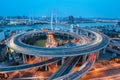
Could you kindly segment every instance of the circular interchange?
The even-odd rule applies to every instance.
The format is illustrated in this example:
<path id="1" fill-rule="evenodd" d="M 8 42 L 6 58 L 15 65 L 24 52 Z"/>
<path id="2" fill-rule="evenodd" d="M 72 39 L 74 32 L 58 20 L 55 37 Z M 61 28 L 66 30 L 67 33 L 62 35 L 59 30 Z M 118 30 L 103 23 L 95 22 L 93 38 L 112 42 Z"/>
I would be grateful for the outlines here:
<path id="1" fill-rule="evenodd" d="M 26 45 L 27 43 L 28 46 L 32 45 L 30 46 L 38 47 L 38 45 L 34 45 L 29 43 L 30 40 L 31 42 L 30 38 L 31 40 L 32 38 L 32 43 L 34 43 L 38 40 L 42 40 L 40 39 L 44 40 L 48 41 L 46 40 L 49 35 L 51 38 L 51 35 L 53 39 L 56 39 L 55 42 L 58 41 L 58 42 L 62 40 L 63 40 L 64 44 L 63 42 L 63 45 L 68 42 L 74 39 L 78 41 L 81 40 L 82 37 L 78 35 L 71 33 L 65 32 L 53 31 L 55 32 L 51 31 L 53 32 L 49 31 L 36 31 L 35 34 L 32 30 L 32 32 L 29 32 L 29 34 L 23 34 L 20 38 L 19 36 L 19 40 L 22 44 Z M 47 49 L 51 49 L 51 48 L 45 47 L 41 46 L 43 47 L 39 46 L 39 48 Z M 61 46 L 61 45 L 57 46 L 52 47 L 52 49 L 54 48 L 58 48 L 61 49 L 61 47 L 58 46 Z M 80 44 L 80 43 L 79 41 L 79 44 L 73 45 L 76 46 Z M 52 39 L 50 42 L 53 41 Z M 37 39 L 33 39 L 36 38 L 37 37 Z M 65 46 L 64 48 L 66 48 Z"/>
<path id="2" fill-rule="evenodd" d="M 110 41 L 108 37 L 105 35 L 98 32 L 93 31 L 85 29 L 78 28 L 78 32 L 73 32 L 55 31 L 32 31 L 19 34 L 16 35 L 10 38 L 8 42 L 6 43 L 8 47 L 13 49 L 16 52 L 29 55 L 33 55 L 39 57 L 56 57 L 51 59 L 50 59 L 46 61 L 30 64 L 26 64 L 15 66 L 8 67 L 4 67 L 0 68 L 0 71 L 3 72 L 10 72 L 24 70 L 36 67 L 44 66 L 50 64 L 54 62 L 56 62 L 67 56 L 74 56 L 72 60 L 71 59 L 67 62 L 71 62 L 69 63 L 73 64 L 74 59 L 77 60 L 75 63 L 79 60 L 81 56 L 78 55 L 90 54 L 88 56 L 88 57 L 87 61 L 77 70 L 75 72 L 69 73 L 66 75 L 59 77 L 59 76 L 56 78 L 54 76 L 54 74 L 58 73 L 56 71 L 53 75 L 53 76 L 50 77 L 49 80 L 53 80 L 54 78 L 56 79 L 55 80 L 67 79 L 72 80 L 76 80 L 82 76 L 84 74 L 91 68 L 95 61 L 97 53 L 96 52 L 103 48 L 107 46 Z M 30 38 L 32 38 L 37 34 L 47 34 L 48 32 L 52 32 L 54 34 L 63 34 L 68 35 L 73 38 L 80 40 L 81 44 L 75 46 L 69 47 L 63 47 L 47 48 L 35 46 L 27 44 L 24 43 L 24 40 L 26 40 Z M 90 34 L 91 34 L 91 36 L 87 34 L 87 38 L 92 39 L 91 41 L 87 41 L 87 39 L 85 39 L 86 33 L 86 32 Z M 60 71 L 65 71 L 63 69 L 60 69 Z M 64 66 L 63 66 L 63 68 L 66 68 Z M 68 67 L 71 66 L 70 64 Z M 62 64 L 64 65 L 66 63 Z M 84 34 L 81 34 L 82 33 Z"/>
<path id="3" fill-rule="evenodd" d="M 77 30 L 79 30 L 78 34 L 73 33 L 69 32 L 57 31 L 32 31 L 24 33 L 23 33 L 13 36 L 7 44 L 8 46 L 9 47 L 16 51 L 17 52 L 19 52 L 25 54 L 37 56 L 46 56 L 57 57 L 72 56 L 76 56 L 80 55 L 89 54 L 89 53 L 97 51 L 105 47 L 106 47 L 106 46 L 109 42 L 110 41 L 108 37 L 106 35 L 93 31 L 85 29 L 78 28 L 80 29 Z M 40 33 L 53 32 L 51 33 L 67 34 L 73 36 L 78 39 L 82 40 L 82 36 L 81 38 L 79 31 L 80 33 L 81 30 L 92 34 L 94 35 L 94 40 L 91 41 L 91 42 L 81 45 L 71 47 L 65 48 L 46 48 L 34 46 L 26 44 L 21 41 L 26 38 L 27 38 L 26 36 L 32 37 L 33 35 L 34 37 L 34 34 Z"/>

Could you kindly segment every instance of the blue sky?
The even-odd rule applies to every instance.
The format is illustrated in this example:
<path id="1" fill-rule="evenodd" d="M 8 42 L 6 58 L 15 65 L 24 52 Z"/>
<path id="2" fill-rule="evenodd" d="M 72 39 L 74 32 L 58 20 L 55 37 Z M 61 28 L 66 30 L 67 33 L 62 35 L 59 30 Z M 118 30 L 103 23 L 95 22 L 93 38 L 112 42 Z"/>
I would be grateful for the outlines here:
<path id="1" fill-rule="evenodd" d="M 103 17 L 114 18 L 119 17 L 120 19 L 120 0 L 0 0 L 0 16 L 12 16 L 19 15 L 36 16 L 41 16 L 43 15 L 50 16 L 50 14 L 53 9 L 56 10 L 57 15 L 60 16 L 65 16 L 72 15 L 76 16 L 91 17 Z"/>

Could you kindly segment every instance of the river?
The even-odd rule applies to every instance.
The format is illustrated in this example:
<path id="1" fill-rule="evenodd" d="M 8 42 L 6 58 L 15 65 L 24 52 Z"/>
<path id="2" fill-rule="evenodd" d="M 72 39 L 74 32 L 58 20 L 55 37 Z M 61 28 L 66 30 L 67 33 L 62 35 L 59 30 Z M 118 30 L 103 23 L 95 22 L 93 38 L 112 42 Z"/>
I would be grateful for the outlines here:
<path id="1" fill-rule="evenodd" d="M 22 30 L 37 29 L 40 29 L 44 27 L 45 29 L 45 27 L 49 29 L 50 29 L 50 25 L 39 25 L 35 26 L 6 26 L 0 27 L 0 29 L 2 29 L 4 31 L 11 30 L 9 31 Z M 112 25 L 116 25 L 116 23 L 82 23 L 78 25 L 81 27 L 86 27 L 99 26 Z M 58 29 L 66 29 L 64 28 L 69 29 L 69 28 L 67 25 L 66 27 L 60 26 L 53 26 L 56 27 Z"/>

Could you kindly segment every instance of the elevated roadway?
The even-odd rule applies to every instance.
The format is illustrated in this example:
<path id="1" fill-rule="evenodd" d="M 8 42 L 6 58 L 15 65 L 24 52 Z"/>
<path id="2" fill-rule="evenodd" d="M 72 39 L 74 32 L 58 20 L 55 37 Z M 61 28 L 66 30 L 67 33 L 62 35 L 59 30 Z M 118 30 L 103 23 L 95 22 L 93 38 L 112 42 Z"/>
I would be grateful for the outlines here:
<path id="1" fill-rule="evenodd" d="M 50 59 L 46 61 L 36 63 L 32 64 L 27 64 L 15 66 L 10 66 L 4 67 L 0 67 L 0 72 L 8 72 L 19 71 L 33 68 L 38 67 L 44 66 L 58 61 L 62 59 L 60 58 L 53 58 L 51 59 Z"/>
<path id="2" fill-rule="evenodd" d="M 113 46 L 120 47 L 120 40 L 119 42 L 115 40 L 111 40 L 110 44 Z"/>
<path id="3" fill-rule="evenodd" d="M 49 79 L 49 80 L 53 80 L 53 79 L 64 75 L 69 73 L 71 70 L 79 60 L 80 58 L 80 56 L 76 56 L 71 58 L 67 61 L 65 62 L 64 63 L 64 64 L 60 66 L 60 67 Z"/>
<path id="4" fill-rule="evenodd" d="M 120 50 L 116 50 L 109 47 L 107 47 L 106 50 L 107 50 L 114 53 L 119 54 L 120 54 Z"/>
<path id="5" fill-rule="evenodd" d="M 82 76 L 84 74 L 91 68 L 94 63 L 96 58 L 96 54 L 93 54 L 93 52 L 96 52 L 107 46 L 109 44 L 110 40 L 107 36 L 98 32 L 93 31 L 89 30 L 83 30 L 92 34 L 93 34 L 94 38 L 92 41 L 85 43 L 87 42 L 84 42 L 85 44 L 75 46 L 66 48 L 59 48 L 61 47 L 53 48 L 45 48 L 29 45 L 22 42 L 22 40 L 29 37 L 33 37 L 35 35 L 33 34 L 40 33 L 47 33 L 44 31 L 34 31 L 26 33 L 22 33 L 14 36 L 7 42 L 7 46 L 11 48 L 17 52 L 19 53 L 19 52 L 24 54 L 37 56 L 56 57 L 64 57 L 77 56 L 78 58 L 73 57 L 69 62 L 61 66 L 56 73 L 51 76 L 50 80 L 56 78 L 55 80 L 76 80 Z M 12 67 L 11 70 L 6 68 L 0 68 L 0 71 L 7 72 L 11 71 L 20 70 L 28 69 L 33 67 L 42 66 L 46 64 L 48 64 L 52 62 L 57 61 L 56 59 L 58 58 L 56 58 L 51 61 L 49 61 L 45 63 L 42 62 L 38 64 L 35 63 L 33 66 L 33 64 L 29 66 L 23 66 L 16 68 L 17 67 Z M 69 74 L 67 74 L 79 59 L 80 54 L 81 55 L 85 55 L 86 54 L 90 55 L 88 59 L 85 63 L 86 64 L 83 64 L 82 68 L 81 68 L 76 71 Z M 84 41 L 85 40 L 79 33 L 78 35 L 73 33 L 68 32 L 54 31 L 53 32 L 53 33 L 66 34 L 73 36 L 76 38 Z M 61 76 L 63 77 L 60 77 Z"/>
<path id="6" fill-rule="evenodd" d="M 65 75 L 57 78 L 53 80 L 78 80 L 81 76 L 82 78 L 82 74 L 83 75 L 89 71 L 93 65 L 96 59 L 96 53 L 91 53 L 93 54 L 90 54 L 88 59 L 79 69 L 75 71 Z"/>
<path id="7" fill-rule="evenodd" d="M 68 48 L 44 48 L 33 46 L 28 45 L 21 42 L 20 39 L 23 34 L 19 35 L 17 35 L 11 38 L 7 45 L 11 48 L 18 52 L 30 55 L 39 56 L 59 57 L 70 56 L 75 56 L 82 55 L 94 52 L 95 51 L 97 51 L 105 47 L 107 47 L 105 46 L 109 43 L 109 39 L 106 35 L 102 34 L 92 31 L 89 32 L 93 33 L 96 37 L 97 38 L 93 41 L 86 44 L 72 47 Z"/>

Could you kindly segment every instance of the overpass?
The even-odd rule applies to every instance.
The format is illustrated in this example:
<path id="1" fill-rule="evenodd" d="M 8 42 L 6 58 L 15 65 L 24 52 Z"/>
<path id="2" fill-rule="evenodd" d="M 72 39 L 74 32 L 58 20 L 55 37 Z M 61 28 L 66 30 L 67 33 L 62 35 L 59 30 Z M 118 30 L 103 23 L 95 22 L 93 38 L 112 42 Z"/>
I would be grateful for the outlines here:
<path id="1" fill-rule="evenodd" d="M 119 47 L 120 45 L 120 43 L 119 42 L 112 39 L 110 43 L 113 47 L 114 46 Z"/>
<path id="2" fill-rule="evenodd" d="M 52 79 L 56 78 L 55 80 L 65 79 L 66 80 L 75 80 L 79 78 L 89 70 L 94 63 L 95 62 L 96 54 L 93 54 L 93 52 L 96 52 L 107 46 L 110 41 L 110 39 L 105 35 L 98 32 L 93 31 L 84 29 L 84 31 L 88 32 L 92 34 L 93 34 L 94 38 L 91 42 L 87 42 L 87 43 L 83 41 L 86 44 L 83 44 L 71 47 L 65 48 L 58 47 L 56 48 L 46 48 L 34 46 L 23 43 L 22 40 L 29 37 L 33 37 L 35 35 L 33 34 L 45 33 L 49 31 L 34 31 L 26 33 L 22 33 L 12 37 L 10 40 L 10 41 L 7 42 L 7 46 L 13 49 L 17 52 L 19 53 L 19 52 L 24 54 L 37 56 L 56 57 L 74 57 L 68 62 L 69 63 L 64 64 L 59 68 L 55 74 L 52 75 L 50 79 Z M 90 55 L 88 59 L 85 63 L 86 64 L 83 64 L 82 68 L 81 68 L 78 70 L 74 72 L 69 74 L 68 72 L 69 72 L 79 59 L 81 55 L 86 55 L 86 54 Z M 82 34 L 76 34 L 68 32 L 54 31 L 50 31 L 52 32 L 56 34 L 56 33 L 63 34 L 70 34 L 70 35 L 75 37 L 76 38 L 82 40 L 86 40 L 81 36 L 80 35 Z M 14 71 L 15 70 L 19 70 L 19 68 L 22 69 L 20 68 L 22 67 L 16 68 L 12 70 Z M 24 69 L 27 69 L 27 67 L 31 68 L 33 68 L 29 66 L 25 66 Z M 36 64 L 39 66 L 41 65 L 42 67 L 43 63 L 41 64 Z M 50 63 L 54 61 L 56 61 L 56 59 L 51 61 L 50 62 Z M 1 69 L 2 72 L 2 70 L 4 71 L 5 69 Z M 79 30 L 81 30 L 80 27 Z M 57 78 L 61 77 L 60 78 L 60 79 Z M 72 56 L 77 56 L 75 57 Z M 33 66 L 36 67 L 37 67 L 37 66 Z M 9 69 L 8 70 L 9 72 Z"/>
<path id="3" fill-rule="evenodd" d="M 106 48 L 106 49 L 111 52 L 118 54 L 120 54 L 120 50 L 116 50 L 109 47 Z"/>
<path id="4" fill-rule="evenodd" d="M 79 60 L 80 58 L 80 56 L 74 56 L 76 57 L 71 57 L 68 61 L 64 62 L 64 64 L 60 66 L 60 67 L 49 79 L 49 80 L 53 80 L 53 79 L 64 75 L 69 73 L 70 71 L 76 64 Z"/>
<path id="5" fill-rule="evenodd" d="M 110 44 L 109 44 L 110 46 L 107 47 L 106 50 L 110 51 L 110 52 L 117 53 L 117 54 L 120 54 L 120 52 L 119 49 L 117 49 L 118 48 L 120 47 L 120 43 L 119 42 L 120 42 L 120 38 L 113 38 L 111 39 Z M 115 47 L 115 48 L 112 48 L 112 47 Z M 115 49 L 116 48 L 116 49 Z"/>
<path id="6" fill-rule="evenodd" d="M 88 72 L 88 70 L 90 70 L 95 61 L 96 57 L 96 54 L 92 53 L 94 56 L 90 55 L 88 59 L 77 71 L 69 73 L 63 76 L 59 77 L 53 80 L 76 80 L 80 78 L 81 77 L 83 77 L 81 76 Z M 110 41 L 108 40 L 107 40 L 104 34 L 100 34 L 103 35 L 103 41 L 104 41 L 102 45 L 100 46 L 102 46 Z M 94 47 L 93 50 L 95 49 Z M 91 60 L 90 61 L 90 59 L 91 59 Z"/>
<path id="7" fill-rule="evenodd" d="M 19 35 L 15 36 L 11 38 L 7 45 L 9 45 L 7 46 L 13 49 L 17 52 L 18 52 L 29 55 L 40 56 L 44 56 L 59 57 L 74 56 L 82 55 L 94 52 L 95 51 L 97 51 L 103 48 L 109 43 L 109 39 L 106 35 L 102 34 L 92 31 L 90 32 L 93 33 L 96 37 L 96 39 L 92 41 L 91 42 L 86 44 L 73 47 L 69 48 L 44 48 L 33 46 L 28 45 L 21 42 L 20 38 L 22 38 L 24 37 L 20 37 L 26 33 Z M 32 32 L 35 33 L 37 32 Z M 76 36 L 75 34 L 74 36 Z"/>
<path id="8" fill-rule="evenodd" d="M 46 61 L 35 63 L 31 64 L 27 64 L 15 66 L 1 67 L 0 68 L 0 72 L 7 72 L 20 71 L 33 68 L 38 67 L 44 66 L 58 61 L 62 59 L 60 58 L 54 58 L 50 59 Z"/>
<path id="9" fill-rule="evenodd" d="M 96 59 L 96 53 L 91 53 L 89 56 L 89 57 L 85 63 L 77 70 L 73 72 L 67 74 L 63 76 L 59 77 L 53 80 L 78 80 L 81 76 L 82 78 L 82 74 L 83 75 L 89 71 L 93 65 Z"/>

